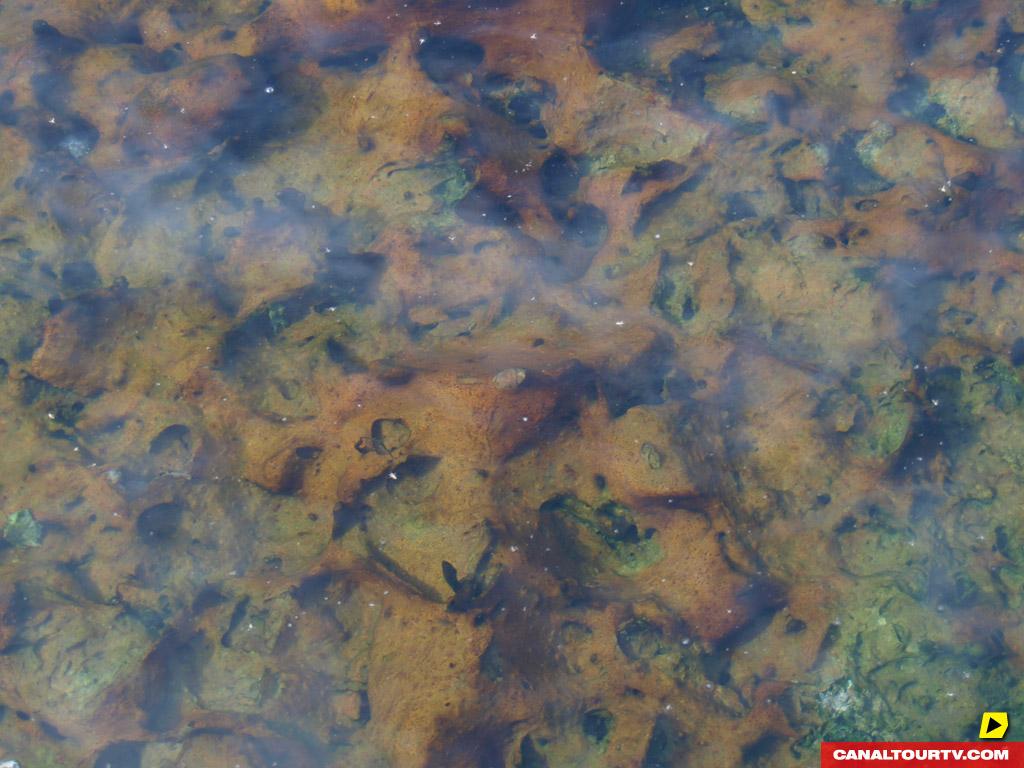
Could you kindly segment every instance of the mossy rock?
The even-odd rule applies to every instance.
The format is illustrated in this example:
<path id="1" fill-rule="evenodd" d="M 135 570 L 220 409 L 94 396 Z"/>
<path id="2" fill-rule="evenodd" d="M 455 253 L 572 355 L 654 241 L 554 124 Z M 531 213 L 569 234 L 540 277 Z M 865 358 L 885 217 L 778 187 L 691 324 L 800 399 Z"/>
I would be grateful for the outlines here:
<path id="1" fill-rule="evenodd" d="M 556 537 L 567 553 L 578 560 L 584 571 L 591 575 L 606 571 L 622 576 L 633 576 L 661 560 L 664 554 L 657 539 L 657 531 L 652 528 L 640 530 L 630 509 L 616 502 L 608 501 L 595 508 L 572 496 L 558 496 L 547 501 L 540 508 L 542 523 L 550 525 Z"/>
<path id="2" fill-rule="evenodd" d="M 863 429 L 854 437 L 854 450 L 859 454 L 878 459 L 887 459 L 896 453 L 905 442 L 911 426 L 914 409 L 912 404 L 899 394 L 891 393 L 881 396 L 869 409 L 869 414 Z"/>
<path id="3" fill-rule="evenodd" d="M 43 536 L 43 530 L 40 524 L 29 509 L 22 509 L 10 515 L 3 530 L 4 539 L 13 546 L 23 548 L 40 546 Z"/>

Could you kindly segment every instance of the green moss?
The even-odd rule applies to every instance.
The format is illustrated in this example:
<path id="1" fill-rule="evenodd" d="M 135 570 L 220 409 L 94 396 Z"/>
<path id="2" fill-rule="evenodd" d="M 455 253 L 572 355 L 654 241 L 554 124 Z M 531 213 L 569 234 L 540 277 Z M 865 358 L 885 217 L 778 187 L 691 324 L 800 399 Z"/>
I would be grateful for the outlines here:
<path id="1" fill-rule="evenodd" d="M 698 310 L 698 306 L 694 294 L 694 285 L 675 276 L 661 276 L 656 286 L 653 302 L 666 318 L 680 327 L 686 327 L 694 318 Z"/>
<path id="2" fill-rule="evenodd" d="M 42 526 L 37 522 L 29 509 L 22 509 L 9 516 L 3 531 L 4 539 L 14 547 L 39 547 L 43 536 Z"/>
<path id="3" fill-rule="evenodd" d="M 449 173 L 430 190 L 430 194 L 441 204 L 445 206 L 451 206 L 463 199 L 472 187 L 473 180 L 465 169 L 455 165 L 448 169 Z"/>
<path id="4" fill-rule="evenodd" d="M 652 528 L 642 530 L 638 527 L 630 510 L 617 502 L 609 501 L 595 508 L 572 496 L 561 496 L 550 500 L 541 506 L 541 515 L 554 526 L 557 536 L 567 550 L 573 554 L 591 572 L 610 571 L 623 576 L 630 576 L 640 572 L 662 559 L 663 552 L 657 540 L 657 532 Z"/>
<path id="5" fill-rule="evenodd" d="M 854 446 L 856 452 L 877 459 L 884 459 L 894 455 L 904 443 L 911 425 L 913 410 L 912 405 L 904 399 L 901 393 L 887 392 L 871 406 L 864 429 L 856 435 Z"/>
<path id="6" fill-rule="evenodd" d="M 284 306 L 280 304 L 273 304 L 268 309 L 268 316 L 271 327 L 274 334 L 278 334 L 289 325 L 286 315 L 286 311 Z"/>

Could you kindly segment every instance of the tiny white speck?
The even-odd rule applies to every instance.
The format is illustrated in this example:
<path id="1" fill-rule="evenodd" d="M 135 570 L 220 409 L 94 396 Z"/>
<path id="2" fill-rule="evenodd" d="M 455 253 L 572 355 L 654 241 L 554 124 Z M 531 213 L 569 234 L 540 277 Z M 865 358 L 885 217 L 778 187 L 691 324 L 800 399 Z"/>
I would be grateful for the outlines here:
<path id="1" fill-rule="evenodd" d="M 398 475 L 394 472 L 388 472 L 388 477 L 393 480 L 398 480 Z"/>

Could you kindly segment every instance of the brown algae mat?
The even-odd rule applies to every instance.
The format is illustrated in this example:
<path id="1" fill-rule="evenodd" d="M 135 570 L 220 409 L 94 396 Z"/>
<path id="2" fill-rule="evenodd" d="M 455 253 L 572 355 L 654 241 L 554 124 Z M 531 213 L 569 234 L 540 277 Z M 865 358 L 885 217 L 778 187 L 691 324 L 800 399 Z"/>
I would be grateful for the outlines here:
<path id="1" fill-rule="evenodd" d="M 1012 0 L 707 0 L 412 2 L 385 0 L 103 0 L 96 3 L 43 1 L 0 5 L 0 761 L 38 767 L 640 768 L 816 765 L 820 740 L 975 739 L 981 711 L 1024 712 L 1024 196 L 1024 6 Z"/>

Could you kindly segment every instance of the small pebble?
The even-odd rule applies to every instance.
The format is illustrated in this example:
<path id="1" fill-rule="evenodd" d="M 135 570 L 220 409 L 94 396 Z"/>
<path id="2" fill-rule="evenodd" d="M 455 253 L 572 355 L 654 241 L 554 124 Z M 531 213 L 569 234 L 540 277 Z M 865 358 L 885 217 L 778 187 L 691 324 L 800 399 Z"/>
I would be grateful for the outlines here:
<path id="1" fill-rule="evenodd" d="M 512 390 L 517 388 L 522 384 L 526 377 L 526 373 L 525 369 L 519 368 L 508 368 L 501 371 L 494 376 L 492 380 L 496 387 L 503 390 Z"/>

